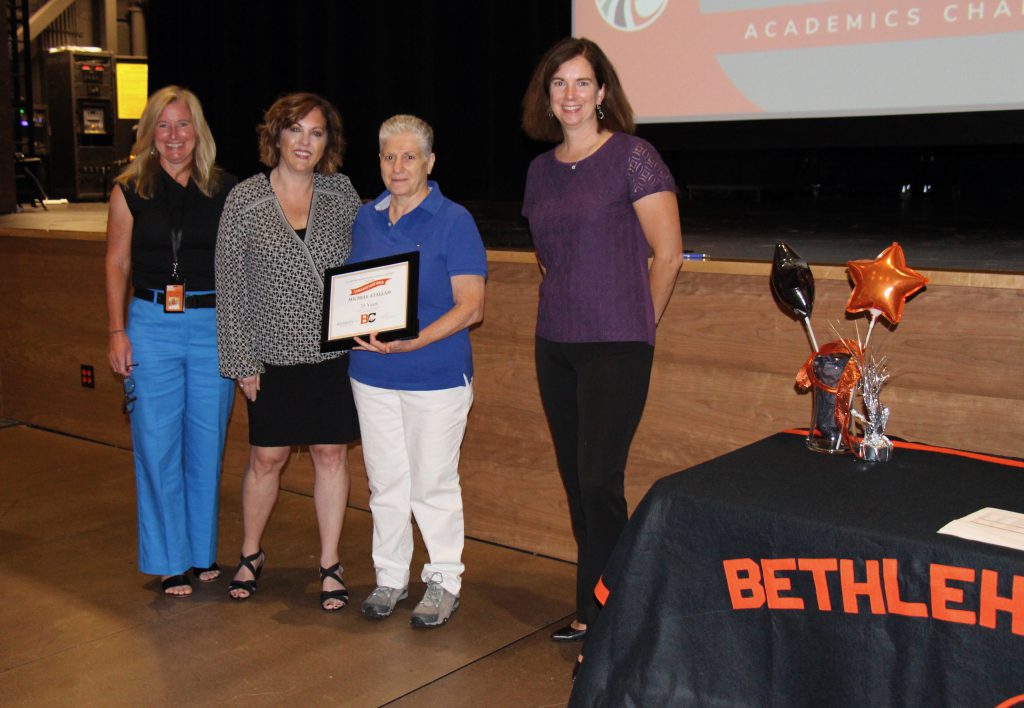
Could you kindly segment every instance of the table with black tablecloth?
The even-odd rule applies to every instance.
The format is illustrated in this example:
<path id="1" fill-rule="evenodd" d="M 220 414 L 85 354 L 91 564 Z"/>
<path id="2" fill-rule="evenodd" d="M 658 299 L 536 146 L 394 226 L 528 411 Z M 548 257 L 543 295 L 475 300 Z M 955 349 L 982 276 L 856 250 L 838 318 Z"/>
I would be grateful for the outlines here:
<path id="1" fill-rule="evenodd" d="M 1024 513 L 1024 469 L 1020 462 L 912 445 L 897 448 L 891 463 L 870 463 L 807 451 L 802 438 L 787 431 L 658 481 L 635 511 L 597 590 L 606 603 L 586 642 L 584 662 L 573 691 L 571 705 L 642 706 L 971 706 L 1024 705 L 1024 552 L 936 533 L 946 523 L 988 506 Z"/>

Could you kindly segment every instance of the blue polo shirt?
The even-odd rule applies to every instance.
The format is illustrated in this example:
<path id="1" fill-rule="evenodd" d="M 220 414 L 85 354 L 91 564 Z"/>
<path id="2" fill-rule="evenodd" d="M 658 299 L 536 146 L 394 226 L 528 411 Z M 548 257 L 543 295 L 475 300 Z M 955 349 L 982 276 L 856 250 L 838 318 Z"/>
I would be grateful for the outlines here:
<path id="1" fill-rule="evenodd" d="M 486 252 L 474 219 L 466 209 L 443 196 L 436 182 L 429 181 L 430 193 L 416 208 L 391 226 L 388 211 L 391 195 L 386 191 L 373 202 L 360 207 L 353 226 L 352 250 L 347 262 L 351 264 L 397 254 L 420 251 L 420 262 L 418 297 L 418 317 L 421 331 L 451 309 L 455 305 L 450 278 L 457 275 L 487 275 Z M 438 390 L 462 386 L 474 376 L 468 329 L 463 330 L 415 351 L 388 355 L 356 350 L 350 352 L 349 374 L 354 380 L 370 386 L 402 390 Z"/>

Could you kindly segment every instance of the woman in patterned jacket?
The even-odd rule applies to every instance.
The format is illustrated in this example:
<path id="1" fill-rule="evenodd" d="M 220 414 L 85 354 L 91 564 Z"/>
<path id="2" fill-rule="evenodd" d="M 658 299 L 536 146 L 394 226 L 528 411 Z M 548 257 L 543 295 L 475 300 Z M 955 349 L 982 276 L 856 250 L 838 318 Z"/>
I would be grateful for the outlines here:
<path id="1" fill-rule="evenodd" d="M 260 541 L 277 498 L 281 473 L 293 445 L 307 445 L 315 468 L 314 502 L 320 534 L 320 605 L 326 611 L 340 610 L 349 601 L 337 552 L 349 490 L 347 445 L 358 438 L 358 423 L 347 374 L 348 360 L 346 353 L 321 353 L 319 345 L 324 270 L 344 263 L 351 248 L 351 229 L 360 201 L 348 177 L 336 172 L 342 161 L 343 142 L 341 119 L 335 107 L 322 97 L 305 92 L 282 96 L 267 111 L 259 131 L 260 159 L 269 169 L 242 182 L 229 194 L 220 225 L 216 257 L 218 336 L 221 374 L 236 380 L 248 402 L 250 453 L 242 484 L 243 532 L 240 561 L 228 590 L 232 599 L 243 600 L 254 595 L 266 558 Z"/>

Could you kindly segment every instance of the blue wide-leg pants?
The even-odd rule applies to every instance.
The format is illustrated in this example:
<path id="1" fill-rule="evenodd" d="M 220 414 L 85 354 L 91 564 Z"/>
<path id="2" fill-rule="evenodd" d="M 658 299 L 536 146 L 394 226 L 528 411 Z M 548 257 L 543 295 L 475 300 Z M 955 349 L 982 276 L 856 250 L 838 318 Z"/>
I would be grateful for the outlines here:
<path id="1" fill-rule="evenodd" d="M 219 485 L 226 430 L 234 395 L 233 382 L 219 375 L 214 308 L 189 309 L 182 313 L 164 313 L 163 306 L 133 297 L 129 309 L 128 334 L 133 348 L 135 399 L 131 420 L 138 502 L 139 570 L 150 575 L 174 575 L 193 567 L 206 568 L 214 562 L 217 544 Z"/>

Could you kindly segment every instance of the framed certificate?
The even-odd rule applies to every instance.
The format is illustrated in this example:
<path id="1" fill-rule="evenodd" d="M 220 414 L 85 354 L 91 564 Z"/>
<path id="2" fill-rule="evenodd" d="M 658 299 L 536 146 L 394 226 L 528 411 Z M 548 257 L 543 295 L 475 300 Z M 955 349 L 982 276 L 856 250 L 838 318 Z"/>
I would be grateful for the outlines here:
<path id="1" fill-rule="evenodd" d="M 355 344 L 354 337 L 367 337 L 374 331 L 380 341 L 389 341 L 419 335 L 419 324 L 417 315 L 418 295 L 419 252 L 411 252 L 328 269 L 324 275 L 324 295 L 321 332 L 321 352 L 348 350 Z"/>

